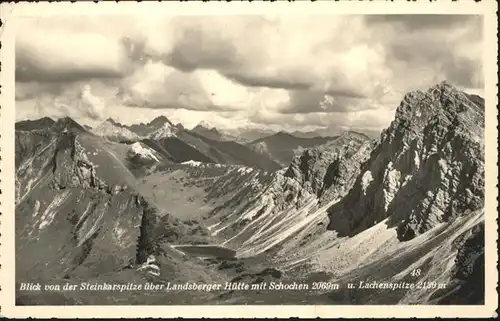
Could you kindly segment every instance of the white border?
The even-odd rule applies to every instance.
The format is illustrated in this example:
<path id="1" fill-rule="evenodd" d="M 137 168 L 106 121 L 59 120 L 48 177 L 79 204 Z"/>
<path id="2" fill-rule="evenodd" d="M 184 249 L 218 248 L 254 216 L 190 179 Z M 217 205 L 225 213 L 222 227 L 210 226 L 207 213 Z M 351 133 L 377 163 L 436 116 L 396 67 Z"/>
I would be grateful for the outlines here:
<path id="1" fill-rule="evenodd" d="M 0 12 L 4 25 L 1 31 L 2 48 L 0 54 L 2 65 L 0 80 L 2 91 L 0 98 L 0 150 L 2 157 L 0 164 L 0 190 L 0 231 L 1 235 L 0 262 L 2 266 L 0 270 L 0 297 L 1 315 L 11 317 L 206 317 L 374 317 L 489 317 L 496 316 L 498 297 L 496 286 L 498 281 L 497 260 L 497 179 L 498 174 L 496 165 L 497 153 L 496 145 L 497 135 L 497 65 L 496 61 L 497 33 L 496 1 L 485 0 L 478 3 L 471 1 L 438 1 L 432 2 L 421 0 L 417 2 L 394 2 L 384 1 L 360 2 L 334 1 L 301 2 L 226 2 L 140 3 L 131 2 L 115 3 L 35 3 L 1 4 Z M 485 140 L 487 148 L 485 161 L 486 179 L 485 214 L 486 240 L 486 301 L 484 306 L 330 306 L 323 305 L 293 306 L 76 306 L 51 307 L 47 306 L 14 306 L 14 156 L 14 124 L 15 120 L 14 83 L 14 33 L 17 16 L 44 16 L 60 14 L 145 14 L 150 15 L 179 14 L 194 15 L 219 14 L 264 14 L 296 15 L 311 14 L 385 14 L 393 13 L 406 14 L 424 13 L 433 14 L 484 14 L 485 45 L 484 55 L 486 114 Z"/>

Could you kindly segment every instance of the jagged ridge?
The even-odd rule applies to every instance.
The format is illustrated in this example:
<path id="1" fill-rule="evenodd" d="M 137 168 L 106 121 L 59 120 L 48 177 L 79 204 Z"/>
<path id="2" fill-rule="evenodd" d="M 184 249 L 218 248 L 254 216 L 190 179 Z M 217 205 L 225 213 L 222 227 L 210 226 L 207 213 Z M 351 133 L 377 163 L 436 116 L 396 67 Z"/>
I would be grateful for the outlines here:
<path id="1" fill-rule="evenodd" d="M 383 133 L 379 143 L 362 169 L 362 174 L 357 180 L 353 189 L 341 202 L 330 209 L 331 217 L 330 227 L 343 235 L 353 235 L 379 222 L 387 217 L 391 217 L 388 224 L 399 226 L 399 237 L 403 240 L 409 239 L 442 222 L 448 221 L 454 217 L 481 208 L 484 200 L 484 149 L 482 140 L 484 121 L 484 101 L 470 100 L 468 96 L 443 82 L 425 92 L 418 91 L 407 94 L 397 110 L 395 119 Z"/>

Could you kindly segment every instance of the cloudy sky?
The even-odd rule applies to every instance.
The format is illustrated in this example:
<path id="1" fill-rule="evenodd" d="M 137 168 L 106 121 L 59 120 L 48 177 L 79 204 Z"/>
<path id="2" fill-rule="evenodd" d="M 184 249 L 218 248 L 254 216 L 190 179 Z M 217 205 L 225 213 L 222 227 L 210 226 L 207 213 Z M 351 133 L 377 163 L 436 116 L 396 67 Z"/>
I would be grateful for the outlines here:
<path id="1" fill-rule="evenodd" d="M 482 18 L 477 16 L 441 15 L 353 15 L 337 16 L 325 15 L 276 17 L 252 16 L 158 17 L 107 16 L 93 17 L 74 16 L 43 18 L 24 18 L 18 25 L 16 36 L 16 116 L 18 120 L 47 116 L 55 118 L 68 115 L 85 124 L 94 125 L 109 117 L 127 124 L 150 120 L 161 114 L 190 128 L 203 120 L 219 128 L 250 127 L 265 127 L 288 130 L 307 130 L 326 127 L 358 130 L 372 133 L 387 127 L 402 96 L 409 90 L 426 88 L 443 80 L 472 92 L 481 93 L 484 85 L 482 70 Z"/>

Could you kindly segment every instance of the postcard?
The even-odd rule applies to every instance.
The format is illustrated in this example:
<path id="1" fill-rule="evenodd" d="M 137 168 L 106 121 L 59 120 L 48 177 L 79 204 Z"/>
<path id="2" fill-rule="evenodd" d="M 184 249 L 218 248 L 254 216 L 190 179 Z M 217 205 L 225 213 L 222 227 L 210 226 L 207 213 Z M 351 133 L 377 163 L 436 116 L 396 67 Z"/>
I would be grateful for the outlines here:
<path id="1" fill-rule="evenodd" d="M 0 126 L 1 315 L 8 317 L 412 317 L 495 317 L 498 302 L 497 239 L 497 19 L 494 1 L 345 1 L 285 2 L 41 3 L 2 4 Z"/>

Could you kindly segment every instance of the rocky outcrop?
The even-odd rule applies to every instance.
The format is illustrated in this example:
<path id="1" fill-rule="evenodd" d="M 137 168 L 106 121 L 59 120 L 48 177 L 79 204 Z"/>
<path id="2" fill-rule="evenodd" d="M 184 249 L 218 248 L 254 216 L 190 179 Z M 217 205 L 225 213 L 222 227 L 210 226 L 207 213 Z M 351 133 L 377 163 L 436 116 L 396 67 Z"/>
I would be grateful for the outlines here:
<path id="1" fill-rule="evenodd" d="M 294 158 L 284 175 L 297 181 L 306 190 L 310 193 L 315 195 L 321 200 L 320 204 L 324 204 L 334 199 L 344 196 L 351 187 L 359 173 L 360 167 L 363 162 L 367 160 L 374 143 L 365 136 L 353 136 L 349 133 L 346 133 L 339 138 L 339 143 L 331 143 L 317 148 L 307 149 L 300 155 Z"/>
<path id="2" fill-rule="evenodd" d="M 53 161 L 53 186 L 57 189 L 72 188 L 77 187 L 111 191 L 110 187 L 96 175 L 96 166 L 91 162 L 88 159 L 83 148 L 77 140 L 77 136 L 73 134 L 63 134 L 59 139 Z"/>
<path id="3" fill-rule="evenodd" d="M 149 134 L 148 135 L 147 137 L 154 140 L 158 140 L 171 137 L 175 137 L 177 133 L 179 130 L 176 126 L 169 122 L 165 122 L 165 123 L 153 132 Z"/>
<path id="4" fill-rule="evenodd" d="M 139 139 L 139 136 L 128 129 L 123 127 L 119 124 L 115 122 L 111 119 L 109 119 L 93 129 L 92 128 L 92 133 L 98 136 L 104 137 L 112 141 L 120 142 L 123 141 L 134 141 Z"/>
<path id="5" fill-rule="evenodd" d="M 297 181 L 306 189 L 310 192 L 319 196 L 323 188 L 324 179 L 330 164 L 337 158 L 337 153 L 329 151 L 320 151 L 316 149 L 307 149 L 299 156 L 294 158 L 284 175 Z"/>
<path id="6" fill-rule="evenodd" d="M 356 179 L 360 173 L 360 168 L 367 160 L 376 142 L 374 139 L 370 141 L 364 141 L 360 146 L 355 143 L 349 143 L 342 148 L 337 154 L 336 159 L 329 166 L 327 174 L 324 178 L 324 182 L 323 189 L 320 196 L 320 204 L 325 204 L 334 199 L 339 199 L 345 196 L 354 184 Z"/>
<path id="7" fill-rule="evenodd" d="M 482 208 L 484 200 L 484 150 L 483 139 L 484 117 L 484 101 L 476 97 L 474 99 L 446 83 L 441 83 L 424 92 L 417 91 L 407 94 L 396 111 L 395 119 L 382 134 L 379 142 L 371 154 L 370 158 L 365 164 L 352 190 L 342 201 L 331 208 L 329 228 L 335 230 L 341 235 L 353 235 L 389 217 L 388 225 L 398 225 L 398 235 L 401 240 L 408 240 L 442 222 L 449 221 L 455 217 Z"/>

